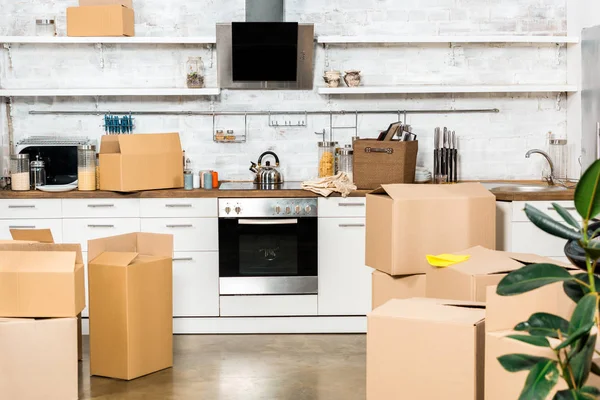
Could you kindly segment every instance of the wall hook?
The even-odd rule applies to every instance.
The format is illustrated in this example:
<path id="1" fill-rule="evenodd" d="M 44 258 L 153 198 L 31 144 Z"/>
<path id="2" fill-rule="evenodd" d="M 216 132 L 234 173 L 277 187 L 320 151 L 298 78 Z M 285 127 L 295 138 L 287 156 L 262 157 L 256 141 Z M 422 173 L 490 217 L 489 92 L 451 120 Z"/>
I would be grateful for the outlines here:
<path id="1" fill-rule="evenodd" d="M 9 70 L 10 69 L 13 70 L 13 64 L 11 48 L 11 44 L 7 43 L 6 43 L 2 46 L 7 50 Z"/>

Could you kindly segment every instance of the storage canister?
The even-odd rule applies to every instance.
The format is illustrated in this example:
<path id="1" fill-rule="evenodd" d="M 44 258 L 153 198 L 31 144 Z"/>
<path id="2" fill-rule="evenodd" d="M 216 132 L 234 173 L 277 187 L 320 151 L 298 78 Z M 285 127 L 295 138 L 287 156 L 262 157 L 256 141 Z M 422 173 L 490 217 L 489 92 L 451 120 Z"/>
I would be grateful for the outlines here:
<path id="1" fill-rule="evenodd" d="M 566 139 L 551 139 L 549 142 L 549 147 L 550 157 L 554 163 L 554 178 L 561 180 L 567 180 L 568 174 L 568 148 Z"/>
<path id="2" fill-rule="evenodd" d="M 353 163 L 354 151 L 351 145 L 347 145 L 343 148 L 338 148 L 336 151 L 337 155 L 336 160 L 336 174 L 340 172 L 346 173 L 351 181 L 353 180 Z"/>
<path id="3" fill-rule="evenodd" d="M 92 145 L 82 145 L 78 147 L 78 190 L 83 191 L 96 191 L 96 146 Z"/>
<path id="4" fill-rule="evenodd" d="M 18 154 L 11 156 L 11 161 L 10 165 L 11 171 L 11 186 L 13 191 L 26 191 L 30 190 L 30 169 L 29 154 Z"/>
<path id="5" fill-rule="evenodd" d="M 193 172 L 190 170 L 185 170 L 184 173 L 184 189 L 187 190 L 192 190 L 194 189 L 193 184 Z"/>
<path id="6" fill-rule="evenodd" d="M 324 177 L 333 176 L 335 173 L 335 153 L 338 142 L 325 141 L 321 142 L 318 142 L 319 156 L 318 175 L 320 178 Z"/>
<path id="7" fill-rule="evenodd" d="M 214 189 L 213 188 L 213 176 L 212 171 L 205 171 L 203 174 L 203 189 L 210 190 Z"/>

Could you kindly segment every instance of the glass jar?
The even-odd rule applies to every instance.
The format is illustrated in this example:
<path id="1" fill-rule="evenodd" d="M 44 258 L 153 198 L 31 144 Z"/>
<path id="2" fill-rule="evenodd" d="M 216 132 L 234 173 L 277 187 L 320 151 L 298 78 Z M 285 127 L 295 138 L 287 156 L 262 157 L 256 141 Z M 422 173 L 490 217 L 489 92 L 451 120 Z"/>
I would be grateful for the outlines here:
<path id="1" fill-rule="evenodd" d="M 323 142 L 318 142 L 319 155 L 318 176 L 320 178 L 324 177 L 333 176 L 335 173 L 335 152 L 339 142 L 333 142 L 325 141 Z"/>
<path id="2" fill-rule="evenodd" d="M 193 176 L 193 172 L 190 170 L 185 170 L 184 173 L 184 189 L 187 190 L 193 190 L 194 188 Z"/>
<path id="3" fill-rule="evenodd" d="M 83 191 L 96 191 L 96 147 L 92 145 L 83 145 L 78 147 L 78 190 Z"/>
<path id="4" fill-rule="evenodd" d="M 45 19 L 36 19 L 36 35 L 39 36 L 52 37 L 57 35 L 55 21 L 54 19 Z"/>
<path id="5" fill-rule="evenodd" d="M 338 148 L 336 152 L 336 174 L 340 172 L 346 173 L 351 181 L 353 181 L 353 156 L 354 152 L 352 146 L 353 145 L 347 145 L 343 148 Z"/>
<path id="6" fill-rule="evenodd" d="M 186 66 L 186 72 L 187 88 L 204 88 L 204 64 L 201 57 L 189 57 Z"/>
<path id="7" fill-rule="evenodd" d="M 554 164 L 554 178 L 561 180 L 567 180 L 568 176 L 568 148 L 566 139 L 551 139 L 549 142 L 549 154 Z"/>
<path id="8" fill-rule="evenodd" d="M 10 163 L 11 171 L 11 186 L 13 191 L 26 191 L 30 190 L 30 163 L 28 154 L 19 154 L 11 156 L 11 165 Z"/>
<path id="9" fill-rule="evenodd" d="M 31 189 L 35 190 L 39 186 L 46 186 L 46 174 L 45 165 L 44 161 L 40 160 L 38 155 L 35 160 L 30 162 L 30 179 Z"/>

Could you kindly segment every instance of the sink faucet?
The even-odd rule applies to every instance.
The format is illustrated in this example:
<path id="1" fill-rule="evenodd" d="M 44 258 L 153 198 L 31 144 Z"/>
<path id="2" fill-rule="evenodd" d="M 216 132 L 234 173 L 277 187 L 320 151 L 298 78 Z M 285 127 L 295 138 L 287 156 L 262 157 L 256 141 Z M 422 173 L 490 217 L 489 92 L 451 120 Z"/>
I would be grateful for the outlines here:
<path id="1" fill-rule="evenodd" d="M 547 161 L 550 167 L 550 175 L 546 177 L 545 178 L 549 185 L 551 185 L 551 186 L 555 184 L 554 179 L 555 175 L 554 164 L 550 156 L 545 152 L 541 150 L 537 149 L 532 149 L 526 153 L 526 158 L 531 158 L 529 157 L 533 154 L 539 154 L 546 158 Z"/>

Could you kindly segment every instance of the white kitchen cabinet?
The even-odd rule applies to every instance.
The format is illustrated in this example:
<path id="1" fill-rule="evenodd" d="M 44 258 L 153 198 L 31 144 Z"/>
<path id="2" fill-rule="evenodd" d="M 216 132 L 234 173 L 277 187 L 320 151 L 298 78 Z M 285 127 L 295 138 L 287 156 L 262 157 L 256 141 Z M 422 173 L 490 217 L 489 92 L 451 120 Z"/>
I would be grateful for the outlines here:
<path id="1" fill-rule="evenodd" d="M 319 218 L 319 284 L 318 303 L 319 315 L 366 315 L 371 309 L 371 275 L 373 270 L 365 265 L 365 218 Z"/>
<path id="2" fill-rule="evenodd" d="M 283 295 L 281 296 L 222 296 L 220 300 L 220 313 L 221 317 L 267 317 L 284 316 L 288 317 L 293 316 L 316 316 L 318 308 L 318 298 L 314 295 Z"/>
<path id="3" fill-rule="evenodd" d="M 218 216 L 218 202 L 216 198 L 198 199 L 181 199 L 170 198 L 168 199 L 141 199 L 141 217 L 146 218 L 209 218 Z"/>
<path id="4" fill-rule="evenodd" d="M 517 221 L 530 222 L 524 211 L 525 205 L 529 204 L 553 218 L 554 220 L 564 222 L 562 218 L 555 210 L 552 204 L 557 203 L 569 212 L 576 220 L 581 221 L 582 219 L 577 212 L 573 201 L 537 201 L 533 202 L 512 202 L 512 221 L 517 222 Z"/>
<path id="5" fill-rule="evenodd" d="M 65 243 L 80 243 L 82 247 L 82 251 L 87 251 L 87 242 L 90 240 L 107 237 L 131 233 L 140 232 L 140 218 L 98 218 L 96 219 L 62 219 L 64 236 L 63 237 Z"/>
<path id="6" fill-rule="evenodd" d="M 0 240 L 12 240 L 10 232 L 11 229 L 50 229 L 52 233 L 54 241 L 57 243 L 63 243 L 63 228 L 61 219 L 2 219 L 0 222 Z"/>
<path id="7" fill-rule="evenodd" d="M 173 262 L 173 317 L 202 317 L 219 316 L 219 261 L 218 252 L 175 252 Z"/>
<path id="8" fill-rule="evenodd" d="M 366 213 L 366 197 L 351 197 L 347 198 L 318 198 L 319 216 L 321 218 L 348 217 L 365 217 Z"/>
<path id="9" fill-rule="evenodd" d="M 62 199 L 62 216 L 65 218 L 139 218 L 140 214 L 140 199 Z"/>
<path id="10" fill-rule="evenodd" d="M 141 218 L 141 228 L 142 232 L 171 234 L 174 236 L 174 251 L 179 252 L 212 251 L 218 251 L 218 218 Z"/>
<path id="11" fill-rule="evenodd" d="M 62 218 L 62 201 L 59 199 L 4 199 L 0 201 L 0 219 L 47 219 Z"/>

